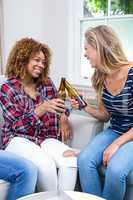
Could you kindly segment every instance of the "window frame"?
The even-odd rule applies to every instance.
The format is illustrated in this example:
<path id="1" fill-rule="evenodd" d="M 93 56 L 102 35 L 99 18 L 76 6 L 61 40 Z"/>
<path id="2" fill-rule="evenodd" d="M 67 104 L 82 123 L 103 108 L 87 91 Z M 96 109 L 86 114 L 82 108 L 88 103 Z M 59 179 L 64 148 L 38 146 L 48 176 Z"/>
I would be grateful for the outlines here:
<path id="1" fill-rule="evenodd" d="M 82 21 L 91 20 L 95 21 L 98 20 L 102 20 L 106 23 L 103 24 L 107 24 L 108 21 L 112 19 L 121 19 L 133 18 L 133 14 L 123 15 L 110 15 L 111 7 L 111 0 L 108 0 L 107 13 L 107 15 L 106 16 L 98 17 L 83 17 L 83 0 L 72 0 L 74 1 L 70 1 L 69 10 L 69 16 L 71 16 L 69 20 L 69 29 L 71 34 L 69 34 L 69 38 L 68 59 L 68 78 L 71 83 L 75 85 L 84 87 L 89 86 L 89 90 L 90 89 L 92 88 L 90 78 L 84 79 L 86 78 L 81 77 L 81 33 L 81 29 L 80 25 Z"/>

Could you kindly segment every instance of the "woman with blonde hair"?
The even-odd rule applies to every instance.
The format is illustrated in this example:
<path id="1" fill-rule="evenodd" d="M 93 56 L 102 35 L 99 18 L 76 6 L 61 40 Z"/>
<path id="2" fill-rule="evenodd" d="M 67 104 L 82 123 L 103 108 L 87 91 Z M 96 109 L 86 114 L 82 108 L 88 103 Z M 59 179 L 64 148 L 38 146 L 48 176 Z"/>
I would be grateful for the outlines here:
<path id="1" fill-rule="evenodd" d="M 133 81 L 133 63 L 127 59 L 124 53 L 120 42 L 115 32 L 109 27 L 105 25 L 101 25 L 96 27 L 88 29 L 85 34 L 85 57 L 90 61 L 91 65 L 95 70 L 92 79 L 92 83 L 97 95 L 98 103 L 98 110 L 88 104 L 88 105 L 84 110 L 97 119 L 105 122 L 110 120 L 110 125 L 93 139 L 91 143 L 81 152 L 78 158 L 78 166 L 81 185 L 83 192 L 87 192 L 96 195 L 101 196 L 108 200 L 123 200 L 126 189 L 126 178 L 130 171 L 133 170 L 133 155 L 132 151 L 133 147 Z M 106 167 L 105 180 L 103 188 L 102 186 L 98 170 L 98 169 L 102 164 Z"/>
<path id="2" fill-rule="evenodd" d="M 71 130 L 67 116 L 67 114 L 63 100 L 57 98 L 57 91 L 52 81 L 49 76 L 49 70 L 51 59 L 51 51 L 47 45 L 39 42 L 31 38 L 23 38 L 16 42 L 9 55 L 6 68 L 7 81 L 2 85 L 0 95 L 0 101 L 3 111 L 4 123 L 2 137 L 2 148 L 22 156 L 32 161 L 38 168 L 38 179 L 37 183 L 38 191 L 57 190 L 74 190 L 76 179 L 76 157 L 65 157 L 71 152 L 70 147 L 58 140 L 66 141 L 70 136 Z M 67 150 L 69 150 L 67 154 Z"/>

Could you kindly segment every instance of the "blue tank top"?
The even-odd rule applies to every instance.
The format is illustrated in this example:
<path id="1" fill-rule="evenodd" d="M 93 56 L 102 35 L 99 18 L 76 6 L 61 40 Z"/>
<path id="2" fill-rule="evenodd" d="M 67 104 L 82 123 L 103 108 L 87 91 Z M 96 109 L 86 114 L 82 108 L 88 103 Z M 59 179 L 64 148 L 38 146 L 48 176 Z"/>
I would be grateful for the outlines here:
<path id="1" fill-rule="evenodd" d="M 120 134 L 122 134 L 126 132 L 131 128 L 133 127 L 133 66 L 131 69 L 130 67 L 128 74 L 127 79 L 125 83 L 124 87 L 120 93 L 116 95 L 111 95 L 107 89 L 105 88 L 103 89 L 102 98 L 104 103 L 107 110 L 111 115 L 110 122 L 110 128 L 116 132 Z"/>

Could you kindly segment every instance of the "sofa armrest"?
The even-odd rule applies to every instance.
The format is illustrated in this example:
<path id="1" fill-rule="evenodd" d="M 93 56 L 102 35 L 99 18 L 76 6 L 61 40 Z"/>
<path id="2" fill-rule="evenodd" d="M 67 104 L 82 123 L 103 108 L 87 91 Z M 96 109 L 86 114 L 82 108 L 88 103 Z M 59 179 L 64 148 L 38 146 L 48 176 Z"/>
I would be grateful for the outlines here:
<path id="1" fill-rule="evenodd" d="M 92 117 L 91 116 L 86 114 L 86 113 L 82 111 L 78 112 L 80 111 L 76 112 L 72 112 L 69 118 L 71 126 L 72 126 L 72 138 L 69 143 L 72 148 L 81 150 L 91 141 L 94 136 L 103 130 L 103 122 L 101 122 Z"/>

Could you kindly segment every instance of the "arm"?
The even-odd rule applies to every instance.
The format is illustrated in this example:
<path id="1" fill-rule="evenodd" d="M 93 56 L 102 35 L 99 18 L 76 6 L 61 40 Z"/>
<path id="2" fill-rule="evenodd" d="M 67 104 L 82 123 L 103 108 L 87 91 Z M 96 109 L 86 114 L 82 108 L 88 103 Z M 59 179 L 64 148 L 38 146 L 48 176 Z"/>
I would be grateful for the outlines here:
<path id="1" fill-rule="evenodd" d="M 26 100 L 22 94 L 9 86 L 8 84 L 4 84 L 1 89 L 0 97 L 0 101 L 3 111 L 3 116 L 6 122 L 8 122 L 10 125 L 15 131 L 16 132 L 27 133 L 29 129 L 33 126 L 37 126 L 37 125 L 41 124 L 41 122 L 34 112 L 34 110 L 33 108 L 29 108 L 28 104 Z"/>
<path id="2" fill-rule="evenodd" d="M 68 117 L 64 114 L 62 114 L 60 120 L 60 125 L 61 137 L 63 142 L 66 141 L 71 137 L 72 131 Z"/>
<path id="3" fill-rule="evenodd" d="M 99 99 L 98 102 L 98 108 L 96 108 L 93 106 L 89 104 L 84 108 L 84 110 L 95 118 L 101 121 L 106 122 L 110 119 L 110 115 L 106 109 L 103 102 L 101 98 L 97 98 Z"/>
<path id="4" fill-rule="evenodd" d="M 46 101 L 40 105 L 35 108 L 34 109 L 34 105 L 32 106 L 29 105 L 29 101 L 27 97 L 23 93 L 20 89 L 16 89 L 13 85 L 12 87 L 11 84 L 6 83 L 1 87 L 0 100 L 1 105 L 3 110 L 3 116 L 5 120 L 16 133 L 18 132 L 21 133 L 26 134 L 34 127 L 41 126 L 44 124 L 43 123 L 40 119 L 41 116 L 47 111 L 55 112 L 58 111 L 64 111 L 64 108 L 57 107 L 59 106 L 63 106 L 62 103 L 60 103 L 61 100 L 58 102 L 57 98 L 54 103 L 54 100 L 53 100 Z M 38 110 L 38 114 L 37 112 Z"/>
<path id="5" fill-rule="evenodd" d="M 35 113 L 39 118 L 43 116 L 46 112 L 59 113 L 65 112 L 64 103 L 65 102 L 58 98 L 57 97 L 57 92 L 56 88 L 54 84 L 50 78 L 47 78 L 47 82 L 44 84 L 42 84 L 40 85 L 41 89 L 40 93 L 41 99 L 42 100 L 38 106 L 37 104 L 34 110 Z M 31 94 L 31 90 L 30 90 L 26 88 L 24 88 L 24 90 L 29 97 L 30 95 L 31 99 L 33 95 L 34 96 L 36 100 L 36 97 L 35 90 L 33 90 L 34 94 L 32 92 L 32 96 Z"/>
<path id="6" fill-rule="evenodd" d="M 132 140 L 133 140 L 133 128 L 131 128 L 131 129 L 122 135 L 113 142 L 115 144 L 119 146 L 117 147 L 119 147 L 128 142 Z"/>
<path id="7" fill-rule="evenodd" d="M 61 138 L 62 142 L 64 142 L 68 140 L 71 136 L 72 131 L 71 128 L 70 123 L 68 117 L 70 113 L 71 112 L 67 109 L 65 109 L 65 113 L 64 111 L 60 116 L 60 130 Z M 58 92 L 54 84 L 51 79 L 50 79 L 52 86 L 52 93 L 54 98 L 57 98 L 58 94 Z"/>

